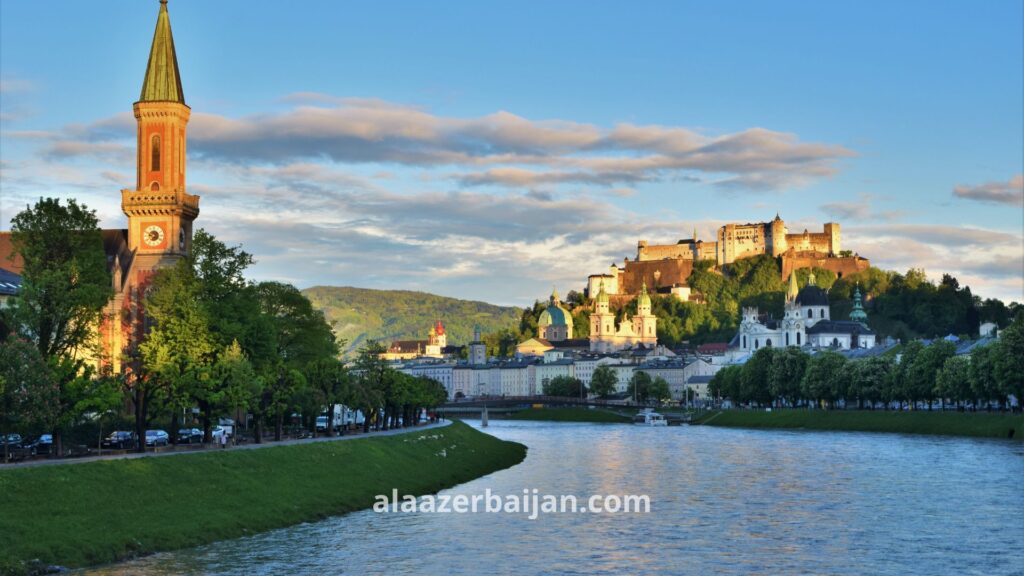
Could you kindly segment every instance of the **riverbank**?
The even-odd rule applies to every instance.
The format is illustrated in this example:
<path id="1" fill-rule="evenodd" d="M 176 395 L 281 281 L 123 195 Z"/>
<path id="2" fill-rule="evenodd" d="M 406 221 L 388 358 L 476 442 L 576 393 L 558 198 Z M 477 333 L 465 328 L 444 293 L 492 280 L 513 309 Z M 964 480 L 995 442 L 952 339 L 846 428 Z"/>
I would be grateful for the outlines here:
<path id="1" fill-rule="evenodd" d="M 566 422 L 613 423 L 628 423 L 632 422 L 630 417 L 606 410 L 579 408 L 529 408 L 509 415 L 507 419 L 512 420 L 520 420 Z"/>
<path id="2" fill-rule="evenodd" d="M 694 418 L 691 424 L 728 427 L 796 429 L 846 431 L 863 431 L 958 436 L 1008 438 L 1012 429 L 1015 440 L 1024 440 L 1024 415 L 1015 414 L 964 413 L 952 411 L 889 411 L 776 409 L 770 412 L 759 410 L 733 410 L 711 411 Z"/>
<path id="3" fill-rule="evenodd" d="M 146 458 L 94 462 L 74 465 L 0 470 L 0 493 L 4 497 L 0 519 L 0 574 L 20 574 L 30 562 L 75 567 L 105 563 L 154 552 L 189 547 L 369 508 L 378 494 L 421 494 L 432 493 L 514 465 L 525 459 L 526 446 L 497 439 L 458 422 L 439 429 L 410 430 L 408 434 L 344 441 L 181 455 L 171 458 Z"/>

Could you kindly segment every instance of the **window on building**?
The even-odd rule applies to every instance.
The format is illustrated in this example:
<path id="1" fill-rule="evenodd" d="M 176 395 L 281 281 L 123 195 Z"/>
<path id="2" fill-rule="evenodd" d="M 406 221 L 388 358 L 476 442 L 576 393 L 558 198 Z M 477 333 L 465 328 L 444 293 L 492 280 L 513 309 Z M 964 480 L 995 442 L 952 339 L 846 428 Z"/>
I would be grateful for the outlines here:
<path id="1" fill-rule="evenodd" d="M 801 334 L 798 332 L 796 335 L 797 344 L 798 346 L 801 345 Z"/>
<path id="2" fill-rule="evenodd" d="M 790 338 L 789 333 L 786 333 L 785 338 L 785 344 L 788 346 L 790 343 Z"/>
<path id="3" fill-rule="evenodd" d="M 808 312 L 808 318 L 812 318 L 814 317 L 814 313 L 813 309 L 809 309 Z"/>
<path id="4" fill-rule="evenodd" d="M 747 337 L 744 335 L 742 339 L 742 346 L 744 349 L 747 348 Z"/>
<path id="5" fill-rule="evenodd" d="M 160 171 L 160 135 L 153 135 L 151 141 L 151 171 Z"/>
<path id="6" fill-rule="evenodd" d="M 759 348 L 759 339 L 755 339 L 755 341 L 754 346 L 755 350 Z"/>

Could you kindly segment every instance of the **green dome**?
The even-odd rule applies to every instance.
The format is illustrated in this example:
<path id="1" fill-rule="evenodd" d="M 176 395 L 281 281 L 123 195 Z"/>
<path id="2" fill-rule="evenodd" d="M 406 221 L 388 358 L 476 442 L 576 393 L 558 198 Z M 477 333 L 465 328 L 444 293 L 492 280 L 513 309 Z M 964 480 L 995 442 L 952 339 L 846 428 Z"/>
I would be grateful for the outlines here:
<path id="1" fill-rule="evenodd" d="M 558 305 L 553 304 L 548 307 L 542 312 L 538 321 L 538 326 L 568 326 L 572 324 L 571 316 L 567 310 Z"/>
<path id="2" fill-rule="evenodd" d="M 609 299 L 608 295 L 605 290 L 603 281 L 600 286 L 599 294 L 597 294 L 596 301 L 599 303 L 608 303 Z"/>

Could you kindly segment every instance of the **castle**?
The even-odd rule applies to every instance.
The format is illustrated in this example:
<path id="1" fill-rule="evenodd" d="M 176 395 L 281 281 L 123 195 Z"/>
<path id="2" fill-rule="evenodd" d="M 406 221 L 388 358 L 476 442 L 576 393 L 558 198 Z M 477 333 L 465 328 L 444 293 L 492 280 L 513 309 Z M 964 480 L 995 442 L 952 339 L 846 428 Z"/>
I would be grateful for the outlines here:
<path id="1" fill-rule="evenodd" d="M 605 273 L 588 276 L 587 294 L 596 295 L 603 286 L 606 293 L 619 303 L 631 299 L 644 285 L 652 287 L 655 292 L 674 295 L 683 300 L 699 301 L 700 296 L 690 291 L 688 279 L 697 261 L 710 261 L 720 267 L 741 259 L 766 254 L 782 260 L 782 278 L 790 277 L 792 271 L 801 268 L 819 268 L 834 271 L 838 277 L 865 270 L 871 265 L 868 260 L 841 250 L 841 225 L 833 222 L 823 224 L 823 231 L 812 233 L 805 229 L 802 233 L 790 234 L 781 216 L 769 222 L 724 225 L 719 228 L 714 241 L 700 240 L 695 230 L 691 238 L 679 240 L 676 244 L 652 245 L 645 240 L 639 240 L 635 260 L 625 259 L 621 267 L 613 263 Z"/>

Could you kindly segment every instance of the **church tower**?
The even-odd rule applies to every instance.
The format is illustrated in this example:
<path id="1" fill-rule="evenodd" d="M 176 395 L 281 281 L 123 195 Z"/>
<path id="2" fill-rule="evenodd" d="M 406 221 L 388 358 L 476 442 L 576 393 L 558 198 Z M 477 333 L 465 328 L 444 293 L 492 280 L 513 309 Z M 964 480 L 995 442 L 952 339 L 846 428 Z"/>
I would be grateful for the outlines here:
<path id="1" fill-rule="evenodd" d="M 635 334 L 639 337 L 639 342 L 648 345 L 657 343 L 656 327 L 657 317 L 652 314 L 652 303 L 646 287 L 646 282 L 642 282 L 641 292 L 637 299 L 637 314 L 633 317 L 634 329 Z"/>
<path id="2" fill-rule="evenodd" d="M 186 128 L 191 110 L 185 103 L 170 24 L 166 0 L 160 0 L 160 8 L 140 97 L 133 107 L 137 125 L 137 182 L 134 190 L 122 189 L 122 209 L 128 218 L 128 247 L 135 255 L 137 267 L 150 269 L 167 264 L 188 253 L 191 246 L 192 224 L 199 213 L 199 197 L 185 192 L 186 158 Z"/>
<path id="3" fill-rule="evenodd" d="M 595 299 L 595 308 L 590 317 L 591 326 L 590 333 L 590 350 L 596 352 L 608 352 L 610 339 L 616 334 L 615 315 L 610 312 L 610 306 L 609 297 L 602 282 L 598 293 Z"/>

